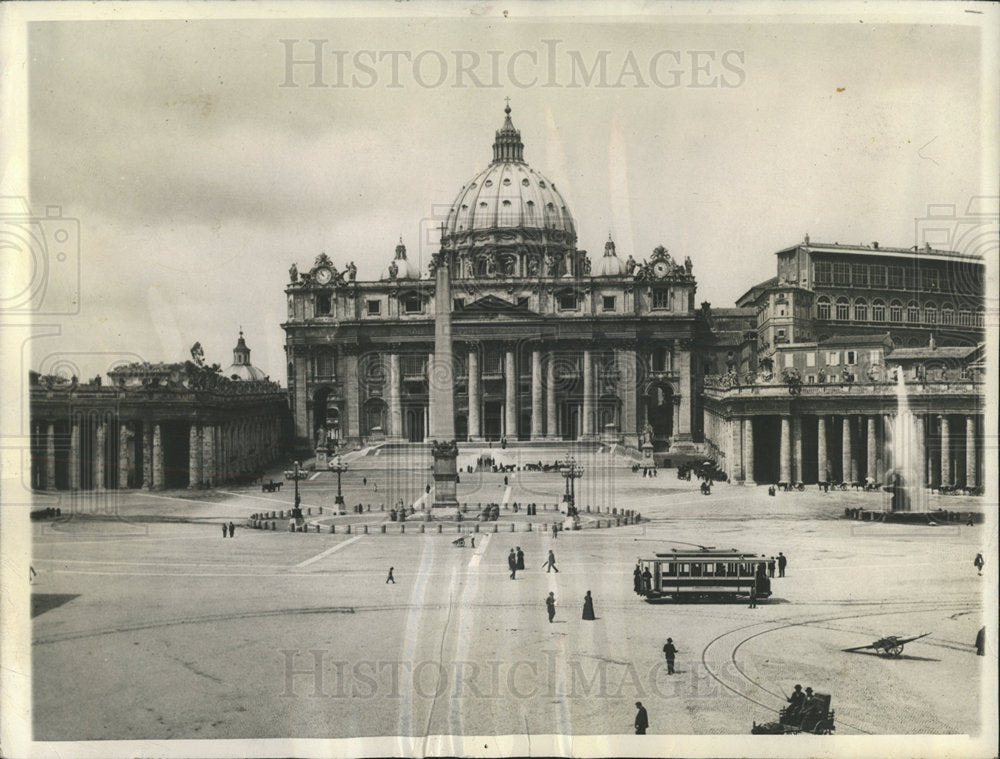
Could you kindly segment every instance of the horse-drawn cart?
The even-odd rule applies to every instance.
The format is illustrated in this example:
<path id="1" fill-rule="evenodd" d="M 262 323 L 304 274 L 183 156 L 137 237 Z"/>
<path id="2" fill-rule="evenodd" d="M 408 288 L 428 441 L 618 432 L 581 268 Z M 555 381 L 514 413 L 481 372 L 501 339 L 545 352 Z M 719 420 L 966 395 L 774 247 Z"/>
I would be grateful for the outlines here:
<path id="1" fill-rule="evenodd" d="M 829 735 L 835 730 L 834 711 L 830 708 L 831 696 L 826 694 L 815 693 L 801 708 L 787 707 L 781 709 L 778 721 L 758 724 L 754 721 L 751 733 L 765 735 L 777 735 L 807 733 L 818 735 Z"/>

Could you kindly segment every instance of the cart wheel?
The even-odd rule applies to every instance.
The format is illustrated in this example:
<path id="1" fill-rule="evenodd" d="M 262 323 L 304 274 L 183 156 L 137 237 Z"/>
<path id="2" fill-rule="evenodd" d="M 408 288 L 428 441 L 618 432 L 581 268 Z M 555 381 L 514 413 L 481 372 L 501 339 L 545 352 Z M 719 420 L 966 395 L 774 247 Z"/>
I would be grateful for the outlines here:
<path id="1" fill-rule="evenodd" d="M 887 654 L 891 656 L 896 657 L 900 656 L 903 650 L 903 645 L 898 644 L 885 649 Z"/>

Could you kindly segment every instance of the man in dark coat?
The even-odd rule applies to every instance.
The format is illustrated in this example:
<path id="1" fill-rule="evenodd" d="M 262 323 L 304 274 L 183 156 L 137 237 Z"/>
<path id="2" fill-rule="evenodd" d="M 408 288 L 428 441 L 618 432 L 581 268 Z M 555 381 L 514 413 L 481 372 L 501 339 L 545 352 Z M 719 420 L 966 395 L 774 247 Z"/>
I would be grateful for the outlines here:
<path id="1" fill-rule="evenodd" d="M 777 559 L 778 577 L 785 577 L 785 569 L 787 565 L 787 559 L 782 552 L 779 552 Z"/>
<path id="2" fill-rule="evenodd" d="M 637 701 L 636 703 L 637 713 L 635 719 L 635 733 L 638 735 L 645 735 L 649 724 L 647 710 L 643 707 L 642 703 Z"/>
<path id="3" fill-rule="evenodd" d="M 667 667 L 667 674 L 671 675 L 675 673 L 674 667 L 677 650 L 673 643 L 671 638 L 668 637 L 667 641 L 663 647 L 663 653 L 664 651 Z"/>
<path id="4" fill-rule="evenodd" d="M 549 622 L 552 623 L 554 619 L 555 613 L 555 608 L 556 602 L 554 596 L 554 592 L 550 592 L 547 597 L 545 601 L 547 607 L 548 619 Z"/>
<path id="5" fill-rule="evenodd" d="M 226 538 L 228 533 L 228 529 L 226 524 L 224 522 L 222 525 L 222 534 L 223 538 Z"/>
<path id="6" fill-rule="evenodd" d="M 554 569 L 558 574 L 559 570 L 555 565 L 555 558 L 554 553 L 551 549 L 548 554 L 548 558 L 543 566 L 547 566 L 547 573 Z"/>
<path id="7" fill-rule="evenodd" d="M 767 563 L 767 570 L 769 578 L 775 578 L 775 569 L 776 563 L 774 557 L 771 557 Z"/>
<path id="8" fill-rule="evenodd" d="M 582 619 L 592 621 L 596 619 L 594 609 L 593 602 L 590 589 L 585 594 Z"/>
<path id="9" fill-rule="evenodd" d="M 234 538 L 235 526 L 234 524 L 231 520 L 228 525 L 228 533 L 230 538 Z"/>
<path id="10" fill-rule="evenodd" d="M 634 570 L 634 590 L 636 594 L 642 595 L 643 591 L 643 581 L 641 568 L 639 564 L 637 564 Z"/>
<path id="11" fill-rule="evenodd" d="M 518 545 L 516 552 L 516 568 L 519 570 L 525 570 L 524 553 L 522 549 Z"/>
<path id="12" fill-rule="evenodd" d="M 986 629 L 984 625 L 978 632 L 975 640 L 975 644 L 978 656 L 985 656 L 985 637 Z"/>
<path id="13" fill-rule="evenodd" d="M 642 572 L 643 593 L 648 595 L 651 590 L 652 575 L 648 567 Z"/>
<path id="14" fill-rule="evenodd" d="M 792 694 L 786 699 L 789 704 L 786 710 L 786 719 L 796 716 L 801 712 L 805 699 L 805 695 L 800 684 L 796 684 Z"/>
<path id="15" fill-rule="evenodd" d="M 516 555 L 514 549 L 511 549 L 508 558 L 508 564 L 510 571 L 511 569 L 510 579 L 516 579 L 517 561 Z"/>

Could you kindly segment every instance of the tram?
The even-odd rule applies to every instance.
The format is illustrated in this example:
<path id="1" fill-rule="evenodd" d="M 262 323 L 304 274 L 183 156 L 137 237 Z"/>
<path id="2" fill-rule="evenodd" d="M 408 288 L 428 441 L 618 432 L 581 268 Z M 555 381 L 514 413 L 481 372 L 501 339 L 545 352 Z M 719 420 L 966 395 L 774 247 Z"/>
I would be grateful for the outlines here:
<path id="1" fill-rule="evenodd" d="M 749 597 L 752 588 L 756 586 L 758 600 L 767 599 L 771 594 L 770 582 L 766 570 L 766 558 L 734 549 L 728 550 L 705 549 L 696 551 L 674 549 L 668 553 L 657 553 L 654 558 L 639 558 L 638 563 L 644 580 L 642 594 L 650 601 L 669 597 L 675 600 L 719 598 L 733 599 Z M 650 576 L 646 578 L 647 569 Z"/>

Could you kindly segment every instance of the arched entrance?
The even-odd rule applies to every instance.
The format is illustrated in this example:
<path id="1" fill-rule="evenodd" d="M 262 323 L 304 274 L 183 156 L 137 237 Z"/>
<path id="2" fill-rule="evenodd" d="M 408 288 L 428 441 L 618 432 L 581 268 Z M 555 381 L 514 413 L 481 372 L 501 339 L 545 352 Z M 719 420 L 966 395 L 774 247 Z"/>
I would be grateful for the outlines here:
<path id="1" fill-rule="evenodd" d="M 386 422 L 387 410 L 386 403 L 380 398 L 372 398 L 365 402 L 363 410 L 363 419 L 362 434 L 367 437 L 370 436 L 384 436 L 386 433 Z"/>
<path id="2" fill-rule="evenodd" d="M 317 390 L 314 395 L 313 402 L 313 440 L 319 440 L 321 432 L 328 441 L 340 441 L 340 410 L 338 405 L 330 400 L 331 388 L 325 387 Z"/>
<path id="3" fill-rule="evenodd" d="M 642 428 L 647 424 L 652 428 L 652 439 L 654 450 L 666 450 L 669 446 L 669 440 L 673 435 L 673 426 L 675 399 L 675 395 L 672 388 L 668 383 L 660 382 L 650 386 L 643 398 L 643 406 L 645 419 Z"/>
<path id="4" fill-rule="evenodd" d="M 598 403 L 595 432 L 599 435 L 604 435 L 609 429 L 613 428 L 616 435 L 621 429 L 620 415 L 621 401 L 617 396 L 608 394 L 600 396 Z"/>

